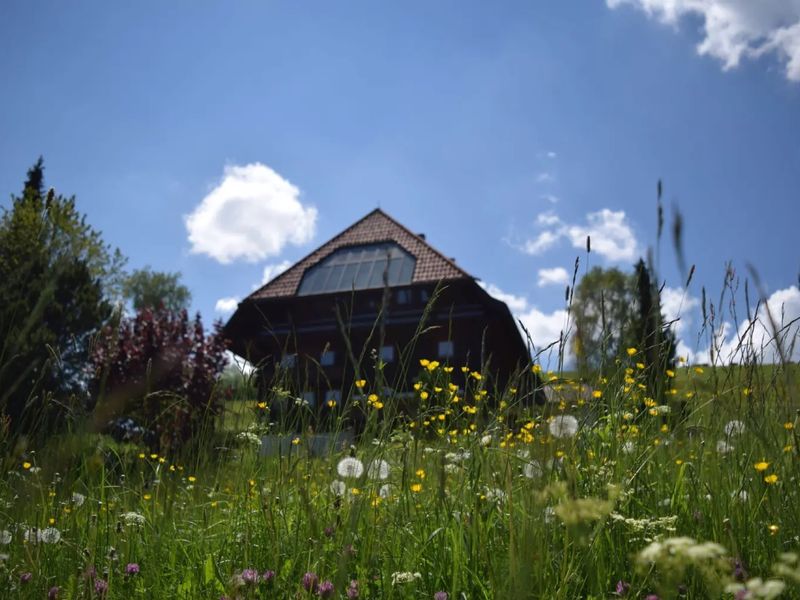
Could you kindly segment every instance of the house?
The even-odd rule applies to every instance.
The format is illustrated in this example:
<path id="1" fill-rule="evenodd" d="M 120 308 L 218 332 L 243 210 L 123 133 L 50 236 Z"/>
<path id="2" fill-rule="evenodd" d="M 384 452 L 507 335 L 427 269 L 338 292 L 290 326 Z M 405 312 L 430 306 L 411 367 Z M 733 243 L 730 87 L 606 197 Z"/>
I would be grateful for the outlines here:
<path id="1" fill-rule="evenodd" d="M 231 351 L 258 366 L 262 384 L 268 387 L 277 379 L 316 411 L 336 405 L 352 390 L 355 379 L 365 378 L 374 384 L 376 366 L 380 364 L 381 380 L 390 393 L 407 397 L 420 367 L 420 359 L 436 360 L 441 363 L 491 374 L 491 384 L 505 385 L 516 372 L 531 372 L 529 350 L 506 304 L 490 295 L 454 261 L 428 244 L 424 235 L 413 233 L 380 209 L 375 209 L 243 300 L 224 328 Z M 531 392 L 540 400 L 544 398 L 540 390 Z"/>

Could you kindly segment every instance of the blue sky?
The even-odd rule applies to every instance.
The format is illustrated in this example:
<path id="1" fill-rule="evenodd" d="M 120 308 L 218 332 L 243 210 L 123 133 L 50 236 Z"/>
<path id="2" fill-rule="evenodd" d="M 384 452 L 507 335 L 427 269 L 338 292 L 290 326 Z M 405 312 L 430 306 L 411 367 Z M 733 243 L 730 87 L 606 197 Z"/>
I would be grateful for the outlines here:
<path id="1" fill-rule="evenodd" d="M 506 300 L 544 345 L 563 322 L 563 272 L 570 270 L 588 232 L 593 236 L 591 264 L 628 267 L 655 242 L 655 187 L 663 179 L 668 220 L 674 204 L 684 214 L 686 259 L 697 266 L 695 280 L 686 294 L 668 241 L 661 246 L 660 275 L 672 291 L 670 310 L 680 305 L 685 353 L 705 353 L 709 341 L 695 339 L 701 285 L 716 299 L 729 261 L 743 280 L 749 263 L 758 269 L 767 296 L 800 316 L 798 225 L 800 213 L 800 0 L 620 0 L 573 2 L 316 3 L 214 2 L 65 3 L 17 1 L 0 4 L 0 78 L 4 89 L 0 125 L 0 206 L 20 189 L 26 169 L 43 154 L 48 184 L 76 197 L 89 222 L 130 258 L 129 266 L 180 272 L 204 318 L 225 317 L 220 300 L 245 297 L 275 267 L 298 259 L 378 205 L 427 239 Z M 739 325 L 730 320 L 723 343 L 730 343 Z"/>

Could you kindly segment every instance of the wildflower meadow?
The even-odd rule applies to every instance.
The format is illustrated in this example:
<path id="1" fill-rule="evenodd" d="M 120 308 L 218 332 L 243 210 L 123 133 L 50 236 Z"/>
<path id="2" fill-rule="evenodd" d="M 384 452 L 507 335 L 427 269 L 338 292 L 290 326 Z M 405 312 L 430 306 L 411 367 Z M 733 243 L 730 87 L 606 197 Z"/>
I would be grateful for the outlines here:
<path id="1" fill-rule="evenodd" d="M 528 405 L 513 386 L 490 390 L 484 372 L 422 360 L 415 388 L 419 411 L 412 415 L 394 411 L 395 400 L 364 379 L 356 381 L 350 399 L 368 412 L 366 429 L 353 444 L 320 453 L 310 451 L 311 430 L 278 431 L 266 403 L 250 399 L 247 385 L 231 401 L 222 427 L 191 452 L 167 456 L 80 429 L 55 436 L 39 448 L 8 447 L 0 491 L 0 575 L 4 598 L 567 598 L 800 598 L 800 524 L 797 447 L 797 365 L 698 366 L 681 363 L 667 374 L 670 385 L 661 404 L 646 395 L 638 348 L 630 348 L 611 375 L 588 383 L 532 365 L 549 392 L 546 405 Z M 264 440 L 284 440 L 267 452 Z"/>

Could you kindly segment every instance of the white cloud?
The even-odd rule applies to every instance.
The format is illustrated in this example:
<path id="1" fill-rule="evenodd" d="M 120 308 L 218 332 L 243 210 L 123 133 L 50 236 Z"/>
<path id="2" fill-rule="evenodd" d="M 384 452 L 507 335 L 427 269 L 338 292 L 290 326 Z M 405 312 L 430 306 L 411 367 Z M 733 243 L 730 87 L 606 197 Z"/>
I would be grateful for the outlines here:
<path id="1" fill-rule="evenodd" d="M 278 255 L 287 244 L 301 245 L 311 240 L 314 234 L 317 214 L 316 208 L 301 204 L 299 189 L 266 165 L 253 163 L 242 166 L 228 166 L 220 183 L 208 193 L 190 215 L 184 217 L 191 245 L 191 252 L 205 254 L 224 264 L 240 259 L 253 262 L 272 256 Z"/>
<path id="2" fill-rule="evenodd" d="M 612 261 L 630 261 L 635 259 L 637 255 L 637 243 L 634 233 L 626 219 L 625 211 L 612 211 L 606 208 L 596 212 L 587 214 L 588 225 L 584 226 L 572 225 L 567 230 L 567 235 L 575 248 L 585 247 L 587 237 L 591 236 L 591 250 Z"/>
<path id="3" fill-rule="evenodd" d="M 560 219 L 554 212 L 550 211 L 537 215 L 537 225 L 544 227 L 551 227 L 562 224 Z"/>
<path id="4" fill-rule="evenodd" d="M 558 233 L 549 231 L 542 231 L 535 239 L 526 241 L 523 246 L 523 250 L 528 254 L 535 255 L 540 254 L 547 250 L 556 244 L 561 237 Z"/>
<path id="5" fill-rule="evenodd" d="M 556 158 L 557 154 L 555 151 L 548 151 L 546 154 L 547 157 L 552 159 L 555 158 Z"/>
<path id="6" fill-rule="evenodd" d="M 597 212 L 587 213 L 586 224 L 564 224 L 553 212 L 546 212 L 537 216 L 537 225 L 545 229 L 534 238 L 524 242 L 521 248 L 524 252 L 534 255 L 539 254 L 551 248 L 562 238 L 567 238 L 575 248 L 584 248 L 586 244 L 586 237 L 591 236 L 591 250 L 607 260 L 616 262 L 633 261 L 639 253 L 639 246 L 632 228 L 624 211 L 615 211 L 605 208 Z"/>
<path id="7" fill-rule="evenodd" d="M 534 353 L 538 353 L 554 343 L 557 345 L 551 347 L 546 356 L 555 362 L 550 367 L 555 368 L 558 355 L 558 343 L 562 336 L 562 332 L 567 325 L 567 310 L 558 309 L 548 314 L 531 305 L 525 297 L 506 293 L 495 285 L 478 282 L 489 294 L 498 299 L 506 302 L 515 320 L 520 321 L 531 338 Z M 565 365 L 571 364 L 573 357 L 571 353 L 571 344 L 567 343 L 565 350 Z M 522 335 L 525 336 L 525 331 L 521 331 Z M 568 334 L 563 335 L 568 339 Z"/>
<path id="8" fill-rule="evenodd" d="M 559 198 L 556 196 L 552 194 L 542 194 L 540 197 L 541 199 L 551 203 L 551 204 L 555 204 L 559 202 Z"/>
<path id="9" fill-rule="evenodd" d="M 291 267 L 293 263 L 287 260 L 281 262 L 276 264 L 269 264 L 264 267 L 261 284 L 262 285 L 266 284 Z"/>
<path id="10" fill-rule="evenodd" d="M 239 303 L 239 299 L 235 297 L 225 297 L 217 300 L 215 304 L 215 311 L 222 314 L 228 314 L 233 313 L 236 309 Z"/>
<path id="11" fill-rule="evenodd" d="M 551 173 L 547 172 L 539 172 L 536 177 L 536 181 L 539 183 L 549 183 L 554 181 L 555 177 Z"/>
<path id="12" fill-rule="evenodd" d="M 703 22 L 703 38 L 697 46 L 698 54 L 711 56 L 721 61 L 725 70 L 737 67 L 744 58 L 755 58 L 771 53 L 784 64 L 786 78 L 793 81 L 800 81 L 800 0 L 606 0 L 607 5 L 613 9 L 625 4 L 637 7 L 645 12 L 648 16 L 675 27 L 683 17 L 699 17 Z"/>
<path id="13" fill-rule="evenodd" d="M 517 313 L 525 311 L 527 309 L 528 303 L 526 298 L 503 292 L 500 288 L 493 284 L 486 284 L 482 282 L 478 282 L 480 286 L 484 288 L 491 296 L 506 303 L 512 313 Z"/>
<path id="14" fill-rule="evenodd" d="M 690 348 L 688 344 L 679 345 L 678 352 L 682 350 L 695 362 L 726 364 L 733 362 L 739 363 L 754 358 L 765 363 L 775 363 L 780 362 L 781 357 L 776 340 L 780 345 L 784 358 L 794 362 L 800 361 L 800 290 L 796 285 L 771 293 L 766 303 L 762 303 L 752 321 L 745 320 L 735 331 L 733 324 L 727 321 L 718 326 L 713 338 L 706 347 L 695 351 Z"/>
<path id="15" fill-rule="evenodd" d="M 682 336 L 692 324 L 692 316 L 694 311 L 699 305 L 699 299 L 691 295 L 686 291 L 680 288 L 664 287 L 660 295 L 661 311 L 666 322 L 671 322 L 673 330 L 678 337 Z"/>
<path id="16" fill-rule="evenodd" d="M 547 268 L 539 269 L 538 274 L 538 286 L 541 287 L 549 285 L 569 284 L 570 278 L 568 272 L 563 267 L 555 267 L 553 268 Z"/>

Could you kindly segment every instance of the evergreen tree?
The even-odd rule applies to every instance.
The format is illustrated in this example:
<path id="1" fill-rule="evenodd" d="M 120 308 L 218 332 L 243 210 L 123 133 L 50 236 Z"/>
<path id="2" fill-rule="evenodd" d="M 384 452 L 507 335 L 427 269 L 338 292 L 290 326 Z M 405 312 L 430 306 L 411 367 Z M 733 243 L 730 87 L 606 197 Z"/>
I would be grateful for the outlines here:
<path id="1" fill-rule="evenodd" d="M 63 407 L 70 405 L 83 388 L 83 366 L 87 357 L 90 338 L 111 315 L 111 302 L 118 294 L 123 259 L 118 250 L 114 252 L 103 242 L 100 233 L 87 224 L 84 216 L 77 211 L 74 198 L 57 195 L 54 190 L 44 191 L 44 166 L 41 158 L 30 168 L 21 196 L 12 196 L 11 209 L 5 209 L 0 219 L 0 362 L 0 409 L 12 433 L 29 432 L 44 421 L 52 422 Z"/>

